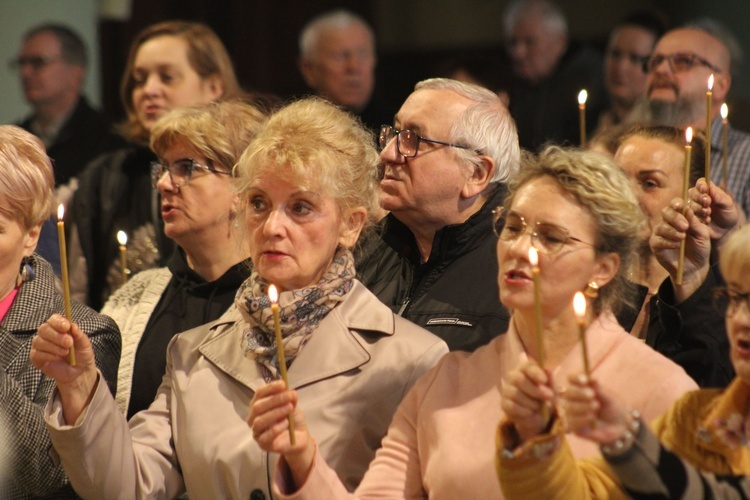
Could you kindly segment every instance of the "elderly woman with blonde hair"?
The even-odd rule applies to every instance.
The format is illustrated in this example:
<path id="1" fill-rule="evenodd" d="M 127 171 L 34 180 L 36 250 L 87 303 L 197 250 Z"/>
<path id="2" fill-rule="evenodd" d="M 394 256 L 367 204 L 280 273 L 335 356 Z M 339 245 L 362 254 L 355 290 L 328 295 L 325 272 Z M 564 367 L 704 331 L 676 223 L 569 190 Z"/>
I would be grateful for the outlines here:
<path id="1" fill-rule="evenodd" d="M 6 460 L 5 478 L 0 477 L 0 498 L 26 498 L 46 496 L 64 498 L 73 495 L 63 469 L 49 458 L 50 439 L 43 421 L 43 405 L 52 393 L 55 386 L 54 380 L 31 365 L 29 358 L 32 341 L 37 330 L 51 315 L 64 313 L 64 297 L 56 290 L 54 274 L 49 263 L 34 253 L 42 224 L 52 213 L 54 200 L 54 181 L 52 165 L 39 139 L 16 126 L 0 126 L 0 416 L 6 427 L 0 431 L 0 441 Z M 115 393 L 120 347 L 119 331 L 113 321 L 78 303 L 72 303 L 72 319 L 91 339 L 90 350 L 96 354 L 96 366 L 103 378 L 102 390 L 111 396 Z M 68 332 L 70 323 L 63 320 L 62 331 Z"/>
<path id="2" fill-rule="evenodd" d="M 378 447 L 399 402 L 414 382 L 447 351 L 447 345 L 436 337 L 392 313 L 356 279 L 351 247 L 374 214 L 379 158 L 370 133 L 345 112 L 320 99 L 307 99 L 287 105 L 270 117 L 235 166 L 246 237 L 252 259 L 251 274 L 239 289 L 233 306 L 218 320 L 175 336 L 168 347 L 166 372 L 153 404 L 126 423 L 110 395 L 97 384 L 98 374 L 91 357 L 84 357 L 75 370 L 63 364 L 69 337 L 61 334 L 57 321 L 51 321 L 37 335 L 35 360 L 48 359 L 45 370 L 66 370 L 67 377 L 58 377 L 58 394 L 48 404 L 46 417 L 54 445 L 77 492 L 85 497 L 174 497 L 184 492 L 194 498 L 271 498 L 269 473 L 279 456 L 262 450 L 247 423 L 252 397 L 281 373 L 279 349 L 283 349 L 290 384 L 308 414 L 307 423 L 319 437 L 319 450 L 349 489 L 356 487 Z M 282 345 L 277 345 L 269 291 L 271 283 L 277 288 Z M 74 330 L 75 349 L 86 352 L 87 337 Z"/>

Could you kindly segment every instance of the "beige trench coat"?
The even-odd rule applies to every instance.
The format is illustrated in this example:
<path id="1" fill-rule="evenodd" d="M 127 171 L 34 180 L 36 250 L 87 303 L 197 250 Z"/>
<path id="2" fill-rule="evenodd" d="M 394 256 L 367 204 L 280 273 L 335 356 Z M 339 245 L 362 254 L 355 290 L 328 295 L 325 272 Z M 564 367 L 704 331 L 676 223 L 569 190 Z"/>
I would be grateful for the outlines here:
<path id="1" fill-rule="evenodd" d="M 100 384 L 89 407 L 74 427 L 63 426 L 59 398 L 56 392 L 45 411 L 54 446 L 77 492 L 87 498 L 172 498 L 185 491 L 193 498 L 270 498 L 269 491 L 277 456 L 264 453 L 257 445 L 246 422 L 253 391 L 264 383 L 255 363 L 245 357 L 239 343 L 246 324 L 234 306 L 220 320 L 175 336 L 168 349 L 167 371 L 153 404 L 127 423 L 110 395 Z M 290 385 L 299 391 L 299 404 L 321 453 L 349 488 L 356 487 L 380 444 L 398 404 L 415 381 L 447 352 L 447 346 L 439 338 L 396 316 L 358 281 L 345 301 L 327 315 L 288 371 Z"/>

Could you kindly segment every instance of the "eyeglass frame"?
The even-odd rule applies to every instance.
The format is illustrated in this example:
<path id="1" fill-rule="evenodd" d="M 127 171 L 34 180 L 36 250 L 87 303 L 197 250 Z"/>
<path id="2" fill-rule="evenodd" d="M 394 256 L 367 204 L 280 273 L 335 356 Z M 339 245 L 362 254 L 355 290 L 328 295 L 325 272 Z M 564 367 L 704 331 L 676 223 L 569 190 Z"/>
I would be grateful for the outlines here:
<path id="1" fill-rule="evenodd" d="M 711 291 L 712 299 L 712 304 L 715 310 L 718 314 L 727 316 L 727 317 L 735 315 L 739 310 L 741 303 L 744 303 L 750 313 L 750 292 L 741 293 L 732 291 L 727 287 L 719 287 L 714 289 Z M 725 304 L 721 301 L 726 301 L 726 307 L 723 311 Z"/>
<path id="2" fill-rule="evenodd" d="M 643 62 L 643 69 L 644 73 L 649 74 L 655 70 L 666 60 L 672 73 L 680 73 L 689 71 L 694 68 L 697 63 L 710 69 L 715 73 L 722 73 L 722 70 L 702 57 L 690 52 L 676 52 L 664 55 L 660 54 L 653 54 Z M 673 60 L 675 56 L 685 56 L 690 58 L 689 68 L 678 70 L 675 69 Z M 657 60 L 658 58 L 658 62 L 651 62 Z"/>
<path id="3" fill-rule="evenodd" d="M 499 206 L 492 210 L 492 227 L 493 233 L 497 236 L 500 241 L 509 242 L 513 242 L 518 240 L 523 236 L 527 234 L 530 226 L 526 221 L 524 217 L 512 211 L 506 211 L 504 207 Z M 565 236 L 565 241 L 561 242 L 559 248 L 551 252 L 545 249 L 543 244 L 539 240 L 540 235 L 537 230 L 531 230 L 530 237 L 532 245 L 541 254 L 552 256 L 556 255 L 572 240 L 591 247 L 595 250 L 599 250 L 598 245 L 584 241 L 571 235 L 567 228 L 555 224 L 538 221 L 534 225 L 535 227 L 546 226 L 559 229 Z M 517 216 L 520 220 L 522 224 L 522 231 L 514 238 L 503 238 L 502 234 L 505 228 L 504 223 L 502 229 L 498 231 L 498 221 L 506 218 L 510 214 Z"/>
<path id="4" fill-rule="evenodd" d="M 406 129 L 398 129 L 390 125 L 381 125 L 378 137 L 378 144 L 380 148 L 380 152 L 384 150 L 394 137 L 396 140 L 397 152 L 405 158 L 413 158 L 417 156 L 419 152 L 419 146 L 421 141 L 467 150 L 472 150 L 472 147 L 447 142 L 423 137 L 413 131 Z M 401 147 L 401 141 L 400 134 L 405 132 L 414 135 L 417 139 L 414 155 L 407 155 L 402 152 Z M 392 131 L 393 135 L 387 141 L 383 142 L 384 131 L 389 129 Z"/>
<path id="5" fill-rule="evenodd" d="M 8 66 L 12 71 L 17 71 L 23 68 L 24 66 L 29 65 L 34 72 L 39 71 L 57 61 L 64 61 L 64 58 L 60 55 L 56 56 L 20 56 L 9 61 Z"/>
<path id="6" fill-rule="evenodd" d="M 159 181 L 164 176 L 165 172 L 169 175 L 170 182 L 175 189 L 179 189 L 188 185 L 192 178 L 196 168 L 202 169 L 212 173 L 227 175 L 233 175 L 231 171 L 222 171 L 199 163 L 195 160 L 191 158 L 184 158 L 178 160 L 171 165 L 167 165 L 159 161 L 154 161 L 150 162 L 152 187 L 156 188 Z M 177 162 L 190 162 L 190 167 L 189 172 L 186 177 L 185 182 L 180 184 L 176 183 L 173 177 L 171 169 Z"/>

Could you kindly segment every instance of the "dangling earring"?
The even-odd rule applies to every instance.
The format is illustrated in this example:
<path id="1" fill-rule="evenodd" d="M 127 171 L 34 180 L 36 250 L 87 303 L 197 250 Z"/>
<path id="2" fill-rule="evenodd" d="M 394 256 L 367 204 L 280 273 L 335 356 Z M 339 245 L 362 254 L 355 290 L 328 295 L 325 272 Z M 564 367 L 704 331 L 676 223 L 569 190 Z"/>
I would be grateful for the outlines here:
<path id="1" fill-rule="evenodd" d="M 584 291 L 584 295 L 592 299 L 596 299 L 598 297 L 599 293 L 599 287 L 597 283 L 593 281 L 589 283 Z"/>
<path id="2" fill-rule="evenodd" d="M 24 258 L 22 261 L 20 271 L 20 278 L 22 283 L 33 281 L 35 277 L 35 273 L 33 267 L 29 263 L 28 259 Z"/>

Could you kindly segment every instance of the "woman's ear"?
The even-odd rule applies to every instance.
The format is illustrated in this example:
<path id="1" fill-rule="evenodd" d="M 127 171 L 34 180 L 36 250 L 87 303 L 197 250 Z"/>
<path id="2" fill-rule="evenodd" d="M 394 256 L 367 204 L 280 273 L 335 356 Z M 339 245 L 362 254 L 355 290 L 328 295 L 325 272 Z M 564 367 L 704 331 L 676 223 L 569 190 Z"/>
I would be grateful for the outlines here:
<path id="1" fill-rule="evenodd" d="M 23 242 L 23 253 L 25 257 L 31 256 L 34 252 L 37 246 L 39 240 L 41 228 L 44 223 L 41 223 L 35 226 L 34 226 L 27 231 L 24 237 Z"/>
<path id="2" fill-rule="evenodd" d="M 484 191 L 493 178 L 496 166 L 494 160 L 488 156 L 484 155 L 479 155 L 479 164 L 472 164 L 469 175 L 464 184 L 461 191 L 462 198 L 470 199 Z"/>
<path id="3" fill-rule="evenodd" d="M 591 279 L 588 281 L 594 281 L 601 288 L 611 281 L 616 276 L 620 266 L 620 256 L 616 253 L 611 252 L 598 256 L 596 267 Z"/>
<path id="4" fill-rule="evenodd" d="M 339 237 L 339 244 L 347 248 L 351 248 L 357 241 L 365 222 L 368 213 L 364 207 L 358 207 L 351 210 L 342 218 Z"/>
<path id="5" fill-rule="evenodd" d="M 215 101 L 221 98 L 224 94 L 226 89 L 224 83 L 218 75 L 210 75 L 204 82 L 205 87 L 210 97 L 210 101 Z"/>

